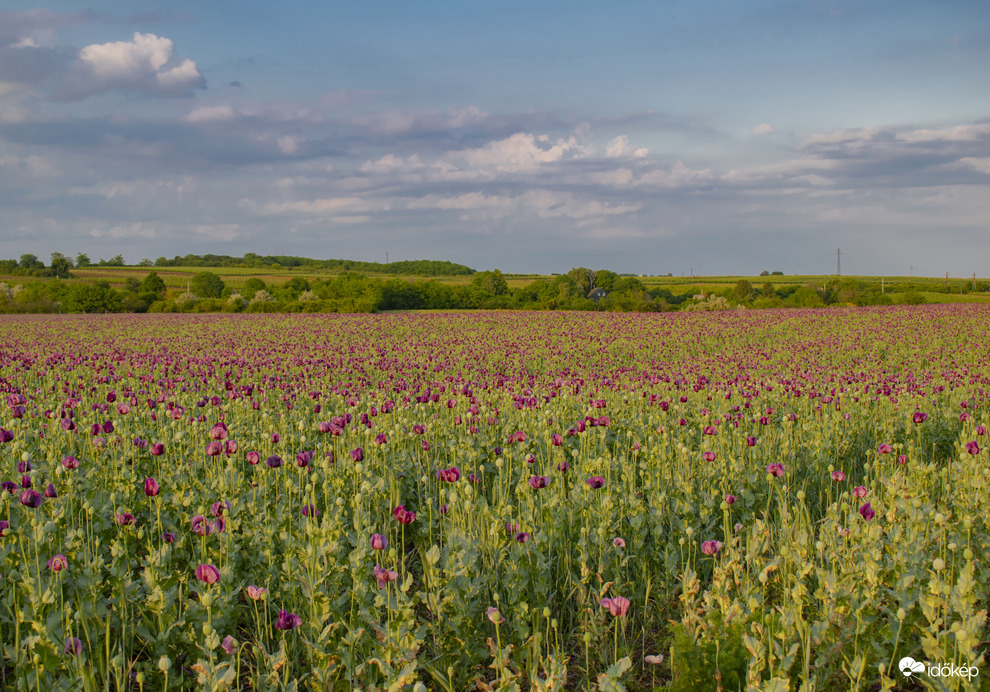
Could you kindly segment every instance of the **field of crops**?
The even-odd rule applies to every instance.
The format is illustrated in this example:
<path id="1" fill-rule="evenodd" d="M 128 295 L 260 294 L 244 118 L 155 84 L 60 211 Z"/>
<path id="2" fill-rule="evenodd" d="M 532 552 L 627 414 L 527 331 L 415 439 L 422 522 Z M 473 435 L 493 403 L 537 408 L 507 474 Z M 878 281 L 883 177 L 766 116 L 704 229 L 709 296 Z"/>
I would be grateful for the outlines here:
<path id="1" fill-rule="evenodd" d="M 788 690 L 972 689 L 986 683 L 990 518 L 988 306 L 942 306 L 656 314 L 490 313 L 359 315 L 153 315 L 14 317 L 0 321 L 0 481 L 0 687 L 21 690 L 654 690 Z M 918 662 L 910 679 L 898 669 L 905 656 Z"/>

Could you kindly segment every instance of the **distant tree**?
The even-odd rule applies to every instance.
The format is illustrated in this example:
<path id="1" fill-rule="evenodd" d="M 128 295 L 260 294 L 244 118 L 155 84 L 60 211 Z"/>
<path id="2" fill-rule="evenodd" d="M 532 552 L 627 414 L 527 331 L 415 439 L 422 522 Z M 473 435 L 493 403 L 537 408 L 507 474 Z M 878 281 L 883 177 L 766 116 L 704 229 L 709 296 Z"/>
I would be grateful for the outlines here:
<path id="1" fill-rule="evenodd" d="M 30 270 L 43 268 L 44 264 L 40 261 L 36 255 L 26 253 L 20 256 L 19 268 Z"/>
<path id="2" fill-rule="evenodd" d="M 156 272 L 150 272 L 141 282 L 139 292 L 152 294 L 160 298 L 164 296 L 166 289 L 166 283 L 160 278 Z"/>
<path id="3" fill-rule="evenodd" d="M 149 267 L 153 266 L 154 263 L 148 258 L 143 258 L 138 264 L 138 266 L 145 267 Z"/>
<path id="4" fill-rule="evenodd" d="M 759 275 L 761 277 L 765 277 L 770 275 L 770 274 L 767 270 L 763 270 Z"/>
<path id="5" fill-rule="evenodd" d="M 75 263 L 77 267 L 87 267 L 91 266 L 91 259 L 87 254 L 83 252 L 79 252 L 76 257 Z"/>
<path id="6" fill-rule="evenodd" d="M 52 273 L 58 277 L 67 277 L 71 274 L 72 262 L 61 253 L 59 252 L 53 252 L 51 255 L 51 261 L 50 268 Z"/>
<path id="7" fill-rule="evenodd" d="M 248 298 L 252 298 L 257 291 L 262 290 L 267 290 L 267 286 L 264 281 L 256 277 L 252 277 L 246 280 L 241 293 Z"/>
<path id="8" fill-rule="evenodd" d="M 574 281 L 577 290 L 582 296 L 586 296 L 591 290 L 594 285 L 595 272 L 583 267 L 580 267 L 569 270 L 568 274 Z"/>
<path id="9" fill-rule="evenodd" d="M 129 293 L 137 294 L 141 286 L 141 282 L 135 277 L 128 277 L 124 283 L 124 290 Z"/>
<path id="10" fill-rule="evenodd" d="M 220 298 L 224 289 L 225 285 L 220 276 L 212 272 L 202 272 L 195 275 L 192 279 L 190 285 L 190 291 L 199 298 Z"/>
<path id="11" fill-rule="evenodd" d="M 777 295 L 775 288 L 772 282 L 766 281 L 760 291 L 762 296 L 771 298 Z"/>
<path id="12" fill-rule="evenodd" d="M 781 271 L 774 271 L 770 273 L 773 276 L 782 276 L 785 274 Z"/>
<path id="13" fill-rule="evenodd" d="M 596 288 L 601 288 L 607 291 L 613 290 L 615 283 L 619 278 L 618 274 L 609 270 L 602 269 L 595 272 L 593 287 Z"/>
<path id="14" fill-rule="evenodd" d="M 753 288 L 750 282 L 745 279 L 740 279 L 737 283 L 734 289 L 734 296 L 739 301 L 745 301 L 753 294 Z"/>

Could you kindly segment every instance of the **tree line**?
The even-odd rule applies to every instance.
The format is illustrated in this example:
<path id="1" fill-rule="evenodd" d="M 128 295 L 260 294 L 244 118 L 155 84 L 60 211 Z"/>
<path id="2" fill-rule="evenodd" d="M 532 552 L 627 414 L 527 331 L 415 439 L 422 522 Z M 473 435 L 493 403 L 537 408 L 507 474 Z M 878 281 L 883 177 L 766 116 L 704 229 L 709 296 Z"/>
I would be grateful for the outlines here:
<path id="1" fill-rule="evenodd" d="M 600 310 L 630 312 L 653 312 L 848 305 L 918 304 L 924 302 L 921 292 L 933 288 L 922 283 L 889 283 L 883 291 L 875 284 L 851 278 L 835 279 L 819 286 L 775 285 L 769 280 L 759 287 L 744 279 L 715 293 L 695 286 L 683 286 L 677 294 L 665 288 L 648 288 L 639 278 L 580 267 L 558 276 L 536 280 L 513 288 L 499 270 L 475 272 L 468 283 L 451 284 L 433 280 L 411 281 L 397 278 L 375 277 L 355 272 L 314 280 L 296 276 L 278 284 L 253 277 L 229 286 L 217 273 L 205 270 L 192 277 L 186 288 L 168 291 L 165 282 L 153 270 L 141 280 L 130 276 L 120 289 L 105 282 L 30 281 L 13 286 L 0 282 L 0 312 L 366 312 L 409 310 L 499 309 L 522 310 Z M 977 284 L 975 290 L 990 291 L 986 282 Z M 967 282 L 959 290 L 970 290 Z"/>

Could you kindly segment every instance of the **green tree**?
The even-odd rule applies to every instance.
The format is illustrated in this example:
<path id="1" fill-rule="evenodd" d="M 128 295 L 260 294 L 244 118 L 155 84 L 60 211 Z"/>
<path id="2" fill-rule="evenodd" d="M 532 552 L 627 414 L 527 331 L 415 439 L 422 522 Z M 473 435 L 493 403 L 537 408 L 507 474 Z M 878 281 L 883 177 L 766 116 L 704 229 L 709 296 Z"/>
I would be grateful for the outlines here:
<path id="1" fill-rule="evenodd" d="M 20 268 L 30 270 L 43 268 L 44 264 L 36 257 L 38 256 L 28 253 L 26 253 L 21 255 L 19 264 Z"/>
<path id="2" fill-rule="evenodd" d="M 745 301 L 753 294 L 753 288 L 750 282 L 745 279 L 740 279 L 733 290 L 735 298 L 739 301 Z"/>
<path id="3" fill-rule="evenodd" d="M 75 263 L 77 267 L 87 267 L 91 265 L 91 260 L 87 254 L 83 252 L 79 252 L 76 257 Z"/>
<path id="4" fill-rule="evenodd" d="M 256 277 L 252 277 L 246 280 L 241 291 L 245 297 L 249 299 L 253 297 L 258 290 L 267 290 L 267 286 L 264 281 Z"/>
<path id="5" fill-rule="evenodd" d="M 220 298 L 224 289 L 225 285 L 220 276 L 212 272 L 207 271 L 196 274 L 192 279 L 190 285 L 190 291 L 199 298 Z"/>
<path id="6" fill-rule="evenodd" d="M 66 277 L 70 276 L 72 265 L 71 261 L 59 252 L 53 252 L 51 255 L 51 262 L 50 267 L 53 274 L 59 277 Z"/>
<path id="7" fill-rule="evenodd" d="M 164 296 L 166 289 L 166 283 L 160 278 L 156 272 L 150 272 L 141 282 L 139 292 L 142 293 L 152 294 L 159 298 Z"/>

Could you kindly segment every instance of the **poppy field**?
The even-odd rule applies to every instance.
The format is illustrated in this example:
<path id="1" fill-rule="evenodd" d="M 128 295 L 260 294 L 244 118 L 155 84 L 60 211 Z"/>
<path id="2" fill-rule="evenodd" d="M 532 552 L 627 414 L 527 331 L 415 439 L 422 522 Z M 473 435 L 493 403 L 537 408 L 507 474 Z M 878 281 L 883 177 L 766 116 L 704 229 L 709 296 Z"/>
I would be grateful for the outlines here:
<path id="1" fill-rule="evenodd" d="M 977 689 L 984 683 L 990 572 L 989 309 L 980 305 L 647 314 L 494 312 L 366 315 L 155 315 L 17 316 L 0 320 L 0 688 L 18 690 L 698 690 Z M 902 674 L 897 663 L 906 657 L 942 667 L 951 675 Z"/>

